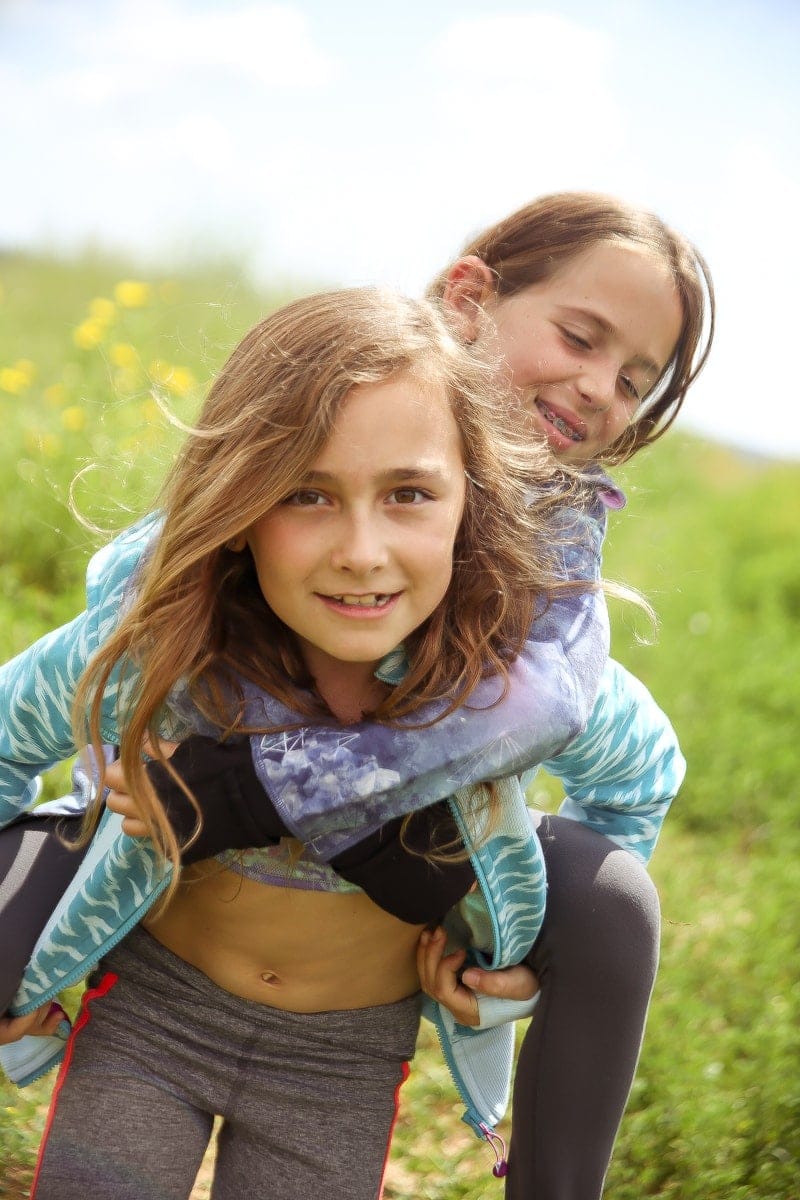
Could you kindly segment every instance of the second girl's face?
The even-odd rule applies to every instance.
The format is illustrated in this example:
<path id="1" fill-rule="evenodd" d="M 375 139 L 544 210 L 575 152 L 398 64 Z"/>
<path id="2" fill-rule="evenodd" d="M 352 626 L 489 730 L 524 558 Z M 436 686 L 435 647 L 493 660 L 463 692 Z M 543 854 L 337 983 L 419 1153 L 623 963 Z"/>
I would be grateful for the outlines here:
<path id="1" fill-rule="evenodd" d="M 375 664 L 429 617 L 446 593 L 451 577 L 453 549 L 463 510 L 465 493 L 464 466 L 459 431 L 444 392 L 403 373 L 379 384 L 359 385 L 351 390 L 337 416 L 334 431 L 306 477 L 293 492 L 252 526 L 248 535 L 262 593 L 272 610 L 298 637 L 306 664 L 317 679 L 340 663 Z"/>
<path id="2" fill-rule="evenodd" d="M 548 279 L 505 298 L 491 300 L 486 308 L 493 321 L 497 347 L 506 363 L 515 392 L 534 429 L 546 438 L 556 457 L 577 466 L 599 457 L 625 430 L 673 354 L 681 330 L 682 308 L 667 266 L 645 248 L 627 243 L 601 242 L 571 260 Z"/>

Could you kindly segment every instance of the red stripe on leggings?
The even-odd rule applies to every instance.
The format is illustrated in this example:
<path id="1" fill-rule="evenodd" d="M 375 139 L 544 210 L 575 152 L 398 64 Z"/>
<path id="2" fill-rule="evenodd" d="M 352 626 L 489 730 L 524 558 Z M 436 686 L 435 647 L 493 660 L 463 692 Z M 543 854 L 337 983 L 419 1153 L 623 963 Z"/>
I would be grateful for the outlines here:
<path id="1" fill-rule="evenodd" d="M 410 1074 L 410 1065 L 407 1061 L 402 1064 L 402 1073 L 401 1078 L 396 1087 L 394 1095 L 394 1112 L 388 1136 L 386 1154 L 384 1160 L 381 1176 L 381 1180 L 377 1200 L 382 1200 L 385 1178 L 394 1132 L 399 1115 L 400 1091 Z"/>
<path id="2" fill-rule="evenodd" d="M 34 1200 L 44 1155 L 52 1124 L 54 1119 L 59 1096 L 72 1060 L 75 1041 L 78 1034 L 90 1020 L 89 1004 L 97 998 L 106 995 L 117 982 L 118 976 L 112 972 L 107 972 L 97 986 L 84 992 L 81 1002 L 80 1011 L 67 1042 L 65 1054 L 53 1089 L 49 1111 L 40 1147 L 29 1200 Z"/>

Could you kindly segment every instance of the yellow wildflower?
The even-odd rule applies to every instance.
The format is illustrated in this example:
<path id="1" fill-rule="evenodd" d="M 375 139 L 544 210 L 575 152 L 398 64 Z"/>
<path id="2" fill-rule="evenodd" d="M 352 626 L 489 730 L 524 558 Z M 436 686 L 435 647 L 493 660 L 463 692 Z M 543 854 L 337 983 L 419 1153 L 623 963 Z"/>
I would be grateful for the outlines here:
<path id="1" fill-rule="evenodd" d="M 28 384 L 32 383 L 35 378 L 37 373 L 35 365 L 31 360 L 25 359 L 20 359 L 13 364 L 14 368 L 23 374 L 26 379 Z"/>
<path id="2" fill-rule="evenodd" d="M 165 382 L 165 386 L 174 394 L 181 397 L 185 396 L 192 390 L 195 385 L 195 379 L 191 371 L 184 367 L 175 366 L 169 377 Z"/>
<path id="3" fill-rule="evenodd" d="M 151 301 L 152 289 L 148 283 L 134 280 L 122 280 L 114 287 L 114 296 L 119 305 L 126 308 L 137 308 L 147 306 Z"/>
<path id="4" fill-rule="evenodd" d="M 86 417 L 85 410 L 78 406 L 69 406 L 62 411 L 61 416 L 61 421 L 64 428 L 69 432 L 79 432 L 85 428 L 86 422 Z"/>
<path id="5" fill-rule="evenodd" d="M 80 349 L 89 350 L 94 348 L 100 344 L 106 331 L 106 326 L 101 322 L 93 318 L 87 318 L 73 330 L 73 341 Z"/>
<path id="6" fill-rule="evenodd" d="M 20 370 L 18 366 L 0 368 L 0 390 L 12 395 L 20 395 L 25 392 L 30 385 L 30 379 L 28 375 L 24 370 Z"/>
<path id="7" fill-rule="evenodd" d="M 44 388 L 44 399 L 49 406 L 56 408 L 60 408 L 65 402 L 67 395 L 65 387 L 62 383 L 57 383 Z"/>
<path id="8" fill-rule="evenodd" d="M 117 311 L 116 306 L 113 301 L 105 297 L 96 297 L 89 303 L 89 313 L 91 318 L 105 325 L 110 325 L 115 320 Z"/>
<path id="9" fill-rule="evenodd" d="M 154 360 L 150 365 L 149 371 L 154 382 L 161 385 L 174 395 L 182 397 L 187 395 L 195 385 L 195 379 L 191 371 L 187 368 L 171 364 L 163 360 Z"/>
<path id="10" fill-rule="evenodd" d="M 53 458 L 58 457 L 61 451 L 62 445 L 61 439 L 57 435 L 49 433 L 44 433 L 38 439 L 38 445 L 41 452 L 45 457 Z"/>
<path id="11" fill-rule="evenodd" d="M 138 361 L 138 354 L 135 348 L 128 343 L 116 343 L 110 347 L 109 355 L 110 361 L 115 367 L 126 368 L 134 367 Z"/>

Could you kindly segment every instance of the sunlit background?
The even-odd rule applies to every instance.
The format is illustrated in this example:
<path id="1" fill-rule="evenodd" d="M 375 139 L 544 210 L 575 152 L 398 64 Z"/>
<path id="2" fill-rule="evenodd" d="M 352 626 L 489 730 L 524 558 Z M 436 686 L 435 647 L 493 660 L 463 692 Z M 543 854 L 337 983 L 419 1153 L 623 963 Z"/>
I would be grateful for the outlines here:
<path id="1" fill-rule="evenodd" d="M 800 153 L 800 5 L 794 0 L 566 0 L 548 5 L 482 0 L 364 0 L 303 0 L 283 4 L 203 0 L 0 0 L 0 111 L 3 185 L 0 189 L 0 249 L 119 249 L 145 264 L 169 265 L 212 254 L 246 261 L 258 283 L 308 287 L 379 280 L 417 293 L 470 234 L 542 192 L 579 188 L 605 190 L 651 207 L 695 240 L 711 264 L 719 295 L 719 339 L 705 378 L 690 399 L 683 426 L 755 454 L 800 458 L 797 349 L 800 318 Z"/>

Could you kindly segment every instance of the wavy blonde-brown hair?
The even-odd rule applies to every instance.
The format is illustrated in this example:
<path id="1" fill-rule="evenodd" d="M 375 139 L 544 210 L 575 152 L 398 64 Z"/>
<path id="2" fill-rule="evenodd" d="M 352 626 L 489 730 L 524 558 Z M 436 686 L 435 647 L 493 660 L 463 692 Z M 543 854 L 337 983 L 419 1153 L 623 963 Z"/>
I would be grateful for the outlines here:
<path id="1" fill-rule="evenodd" d="M 136 799 L 154 842 L 177 867 L 180 848 L 144 769 L 142 751 L 147 738 L 156 747 L 160 721 L 178 684 L 221 736 L 244 731 L 241 680 L 250 680 L 304 717 L 330 715 L 314 692 L 294 635 L 270 610 L 260 592 L 251 553 L 234 549 L 252 524 L 297 489 L 325 445 L 350 390 L 406 372 L 447 396 L 460 433 L 466 480 L 465 508 L 454 546 L 452 579 L 444 599 L 405 645 L 411 669 L 369 717 L 388 723 L 432 701 L 445 701 L 444 712 L 466 701 L 480 679 L 493 673 L 505 687 L 508 664 L 519 651 L 536 613 L 556 591 L 571 585 L 557 582 L 558 566 L 553 560 L 551 511 L 565 500 L 564 474 L 544 448 L 539 453 L 512 432 L 498 368 L 455 340 L 433 303 L 406 299 L 375 289 L 350 289 L 303 298 L 266 317 L 242 339 L 216 377 L 194 428 L 189 433 L 163 486 L 159 507 L 164 520 L 136 581 L 132 603 L 81 679 L 75 706 L 77 743 L 98 745 L 101 698 L 114 670 L 126 677 L 125 700 L 119 714 L 121 763 L 129 791 Z"/>
<path id="2" fill-rule="evenodd" d="M 628 428 L 603 454 L 604 462 L 624 462 L 640 449 L 658 439 L 673 423 L 691 386 L 707 360 L 715 329 L 715 296 L 710 270 L 697 248 L 654 213 L 600 193 L 568 192 L 545 195 L 484 230 L 468 242 L 459 257 L 476 255 L 494 272 L 498 298 L 510 296 L 548 280 L 578 255 L 603 242 L 623 242 L 645 247 L 667 267 L 677 292 L 683 316 L 680 334 L 673 354 Z M 428 290 L 430 297 L 443 297 L 450 267 L 438 275 Z"/>

